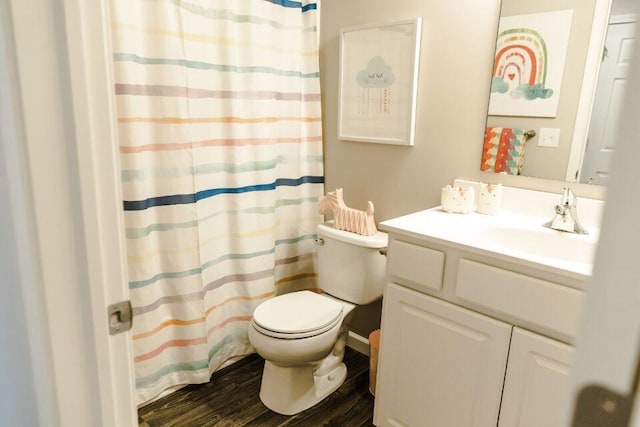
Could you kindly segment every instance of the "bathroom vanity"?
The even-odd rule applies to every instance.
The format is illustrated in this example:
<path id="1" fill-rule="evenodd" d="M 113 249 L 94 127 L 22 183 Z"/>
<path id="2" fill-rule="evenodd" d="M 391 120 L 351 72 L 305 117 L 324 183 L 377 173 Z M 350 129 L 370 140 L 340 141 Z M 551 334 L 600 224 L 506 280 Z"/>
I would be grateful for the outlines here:
<path id="1" fill-rule="evenodd" d="M 578 208 L 590 235 L 569 234 L 541 226 L 550 219 L 560 195 L 505 188 L 502 211 L 497 217 L 478 214 L 448 214 L 437 207 L 380 223 L 380 228 L 389 233 L 387 281 L 384 293 L 381 342 L 374 421 L 377 426 L 562 426 L 565 408 L 565 394 L 574 354 L 572 345 L 578 332 L 585 286 L 590 276 L 598 234 L 599 217 L 603 202 L 580 199 Z"/>

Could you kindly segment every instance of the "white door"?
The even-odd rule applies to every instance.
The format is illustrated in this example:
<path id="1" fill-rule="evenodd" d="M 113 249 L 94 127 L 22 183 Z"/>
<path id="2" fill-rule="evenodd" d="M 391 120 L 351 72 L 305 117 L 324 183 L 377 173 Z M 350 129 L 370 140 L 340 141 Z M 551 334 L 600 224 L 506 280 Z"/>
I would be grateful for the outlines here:
<path id="1" fill-rule="evenodd" d="M 637 366 L 640 359 L 640 265 L 638 253 L 638 245 L 640 241 L 640 192 L 638 188 L 638 164 L 640 158 L 640 58 L 640 44 L 635 44 L 632 68 L 617 131 L 619 137 L 612 163 L 612 171 L 607 189 L 607 199 L 599 241 L 594 263 L 593 275 L 587 287 L 586 304 L 580 332 L 576 344 L 576 359 L 571 381 L 572 402 L 567 409 L 567 421 L 565 425 L 570 425 L 575 410 L 592 420 L 596 420 L 596 416 L 614 418 L 619 413 L 621 397 L 636 398 L 635 403 L 632 407 L 632 426 L 640 426 L 640 403 L 637 398 L 636 381 Z M 593 385 L 599 385 L 609 390 L 601 393 L 597 403 L 576 409 L 575 404 L 582 392 Z M 599 424 L 614 427 L 627 425 L 626 421 L 620 424 L 609 422 Z"/>
<path id="2" fill-rule="evenodd" d="M 512 336 L 499 419 L 499 427 L 524 427 L 557 426 L 562 425 L 565 406 L 567 402 L 570 376 L 575 351 L 571 346 L 519 328 L 515 327 Z"/>
<path id="3" fill-rule="evenodd" d="M 81 0 L 10 0 L 0 4 L 0 76 L 4 105 L 9 105 L 12 114 L 0 114 L 2 149 L 11 155 L 7 187 L 21 189 L 20 194 L 12 192 L 8 206 L 23 216 L 13 215 L 11 226 L 27 245 L 17 253 L 19 266 L 24 274 L 14 283 L 21 288 L 24 302 L 16 299 L 17 310 L 25 313 L 31 351 L 29 355 L 36 383 L 35 402 L 28 402 L 41 426 L 137 426 L 134 397 L 133 358 L 129 333 L 110 336 L 108 326 L 107 305 L 128 299 L 128 291 L 124 247 L 115 122 L 109 29 L 106 0 L 89 3 Z"/>
<path id="4" fill-rule="evenodd" d="M 580 182 L 601 185 L 607 185 L 610 169 L 611 155 L 615 148 L 617 139 L 615 135 L 625 93 L 627 89 L 627 80 L 630 68 L 635 30 L 635 22 L 609 24 L 602 61 L 598 80 L 587 144 L 580 176 Z"/>
<path id="5" fill-rule="evenodd" d="M 511 331 L 510 325 L 391 283 L 385 289 L 381 340 L 374 421 L 377 426 L 409 426 L 413 427 L 432 426 L 444 427 L 475 426 L 496 426 Z"/>

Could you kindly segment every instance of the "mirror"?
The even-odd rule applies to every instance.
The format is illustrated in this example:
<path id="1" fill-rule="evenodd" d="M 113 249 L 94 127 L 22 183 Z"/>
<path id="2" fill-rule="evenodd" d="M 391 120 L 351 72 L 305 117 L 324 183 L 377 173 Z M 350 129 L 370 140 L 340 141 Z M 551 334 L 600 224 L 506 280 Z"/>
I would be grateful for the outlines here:
<path id="1" fill-rule="evenodd" d="M 481 164 L 481 170 L 565 181 L 605 185 L 607 180 L 607 162 L 615 144 L 610 135 L 619 112 L 620 99 L 623 94 L 636 17 L 630 14 L 634 0 L 525 0 L 503 0 L 495 53 L 490 100 Z"/>

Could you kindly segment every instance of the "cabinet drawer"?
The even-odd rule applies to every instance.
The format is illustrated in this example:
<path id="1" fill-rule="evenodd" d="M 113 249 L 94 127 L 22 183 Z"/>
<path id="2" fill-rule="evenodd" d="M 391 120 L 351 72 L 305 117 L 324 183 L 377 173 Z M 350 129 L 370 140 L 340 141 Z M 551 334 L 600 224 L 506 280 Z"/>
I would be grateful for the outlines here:
<path id="1" fill-rule="evenodd" d="M 395 240 L 390 242 L 389 255 L 390 255 L 388 269 L 389 274 L 395 278 L 411 282 L 422 287 L 437 291 L 442 288 L 443 271 L 445 255 L 444 252 L 415 245 Z"/>
<path id="2" fill-rule="evenodd" d="M 575 338 L 578 328 L 579 320 L 584 300 L 584 293 L 580 291 L 550 282 L 462 258 L 459 262 L 455 294 L 459 298 L 497 313 L 503 314 L 513 319 L 518 319 L 568 338 Z"/>

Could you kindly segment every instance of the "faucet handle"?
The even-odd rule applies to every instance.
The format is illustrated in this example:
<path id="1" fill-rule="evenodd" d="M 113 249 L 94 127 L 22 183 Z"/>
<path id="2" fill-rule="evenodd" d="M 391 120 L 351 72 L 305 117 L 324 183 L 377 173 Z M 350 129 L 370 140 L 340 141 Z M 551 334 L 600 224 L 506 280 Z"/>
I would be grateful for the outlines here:
<path id="1" fill-rule="evenodd" d="M 563 189 L 563 193 L 560 205 L 565 206 L 575 206 L 577 202 L 577 199 L 575 195 L 572 190 L 568 187 L 564 187 Z"/>

